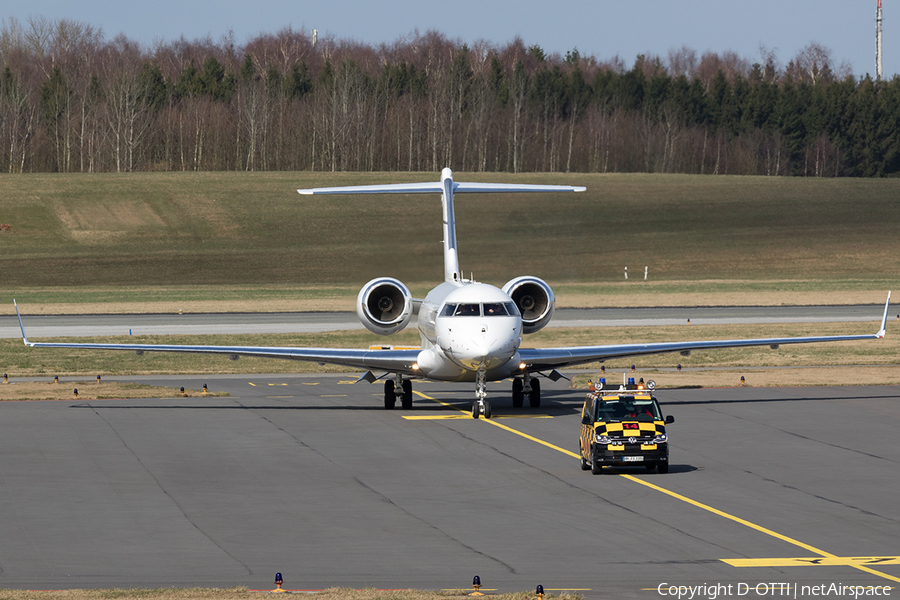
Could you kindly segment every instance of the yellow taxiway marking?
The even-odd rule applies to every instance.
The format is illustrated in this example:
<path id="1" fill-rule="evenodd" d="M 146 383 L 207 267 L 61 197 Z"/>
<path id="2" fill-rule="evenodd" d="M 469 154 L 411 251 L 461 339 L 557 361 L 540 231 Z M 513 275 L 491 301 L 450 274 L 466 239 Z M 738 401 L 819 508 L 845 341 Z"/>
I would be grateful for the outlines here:
<path id="1" fill-rule="evenodd" d="M 255 387 L 257 386 L 253 383 L 252 382 L 248 382 L 249 385 Z"/>
<path id="2" fill-rule="evenodd" d="M 403 416 L 403 419 L 410 420 L 451 420 L 472 419 L 471 415 L 468 414 L 452 415 L 427 415 Z M 553 417 L 549 415 L 493 415 L 491 419 L 552 419 Z"/>
<path id="3" fill-rule="evenodd" d="M 345 397 L 348 395 L 346 394 L 324 394 L 320 396 L 323 397 Z"/>
<path id="4" fill-rule="evenodd" d="M 741 559 L 722 559 L 723 562 L 735 567 L 783 567 L 806 566 L 846 566 L 869 565 L 900 565 L 900 556 L 881 556 L 879 557 L 807 557 L 785 558 Z"/>
<path id="5" fill-rule="evenodd" d="M 628 474 L 618 474 L 618 476 L 629 480 L 711 513 L 806 550 L 825 559 L 834 560 L 842 560 L 838 556 L 769 529 L 664 488 Z M 478 419 L 485 422 L 574 458 L 581 459 L 580 455 L 507 426 L 489 419 Z M 876 576 L 893 581 L 900 582 L 900 578 L 883 573 L 867 566 L 844 559 L 841 565 L 849 566 Z M 450 408 L 466 413 L 461 409 L 415 391 L 420 397 L 431 400 Z"/>
<path id="6" fill-rule="evenodd" d="M 271 386 L 286 386 L 289 384 L 285 383 L 269 383 L 266 385 Z"/>

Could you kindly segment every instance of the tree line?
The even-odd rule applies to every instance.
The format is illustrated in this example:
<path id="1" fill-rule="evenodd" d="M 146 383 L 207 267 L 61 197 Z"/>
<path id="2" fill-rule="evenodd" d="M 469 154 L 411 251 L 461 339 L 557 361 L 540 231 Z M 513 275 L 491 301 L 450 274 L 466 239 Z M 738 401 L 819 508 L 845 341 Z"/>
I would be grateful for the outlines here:
<path id="1" fill-rule="evenodd" d="M 762 49 L 756 62 L 730 53 L 699 55 L 688 47 L 671 50 L 667 56 L 638 56 L 629 68 L 619 57 L 603 61 L 572 50 L 562 57 L 516 39 L 502 47 L 483 41 L 470 47 L 431 30 L 376 47 L 328 38 L 316 40 L 291 28 L 257 36 L 240 47 L 229 34 L 218 41 L 182 39 L 145 48 L 121 35 L 107 41 L 99 29 L 77 21 L 31 18 L 25 23 L 9 18 L 0 26 L 0 172 L 103 172 L 198 170 L 438 171 L 445 166 L 467 171 L 554 172 L 643 172 L 817 176 L 889 176 L 900 172 L 900 78 L 884 81 L 856 77 L 843 65 L 835 65 L 828 48 L 812 43 L 782 66 L 774 53 Z"/>

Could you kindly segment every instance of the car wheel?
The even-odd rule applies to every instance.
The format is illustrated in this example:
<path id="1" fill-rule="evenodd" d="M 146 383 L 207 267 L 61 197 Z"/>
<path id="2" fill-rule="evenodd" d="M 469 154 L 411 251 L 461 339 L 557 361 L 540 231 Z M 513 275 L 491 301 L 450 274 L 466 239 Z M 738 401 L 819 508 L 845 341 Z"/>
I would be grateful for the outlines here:
<path id="1" fill-rule="evenodd" d="M 582 456 L 581 459 L 581 470 L 586 471 L 591 469 L 591 463 Z"/>

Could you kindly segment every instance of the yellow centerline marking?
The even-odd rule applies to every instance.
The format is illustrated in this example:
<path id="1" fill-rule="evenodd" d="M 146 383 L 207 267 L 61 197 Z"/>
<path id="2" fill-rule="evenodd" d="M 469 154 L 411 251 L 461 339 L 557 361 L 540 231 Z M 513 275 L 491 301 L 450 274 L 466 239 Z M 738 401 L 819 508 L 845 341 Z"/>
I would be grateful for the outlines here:
<path id="1" fill-rule="evenodd" d="M 723 562 L 735 567 L 781 567 L 804 566 L 847 566 L 870 565 L 900 565 L 900 556 L 890 556 L 870 557 L 809 557 L 746 559 L 722 559 Z"/>
<path id="2" fill-rule="evenodd" d="M 467 414 L 452 414 L 450 415 L 443 414 L 439 415 L 418 415 L 410 416 L 404 415 L 402 419 L 409 420 L 453 420 L 472 419 L 471 415 Z M 549 415 L 493 415 L 490 419 L 552 419 L 553 417 Z"/>
<path id="3" fill-rule="evenodd" d="M 860 564 L 853 563 L 848 558 L 843 558 L 769 529 L 664 488 L 627 474 L 617 474 L 619 476 L 729 520 L 788 543 L 799 547 L 830 560 L 842 561 L 840 565 L 846 565 L 885 579 L 900 582 L 900 577 L 896 577 L 883 573 Z M 478 419 L 485 422 L 576 459 L 581 459 L 580 455 L 512 428 L 489 419 Z M 449 408 L 465 413 L 467 412 L 459 408 L 416 391 L 418 396 L 438 403 Z"/>

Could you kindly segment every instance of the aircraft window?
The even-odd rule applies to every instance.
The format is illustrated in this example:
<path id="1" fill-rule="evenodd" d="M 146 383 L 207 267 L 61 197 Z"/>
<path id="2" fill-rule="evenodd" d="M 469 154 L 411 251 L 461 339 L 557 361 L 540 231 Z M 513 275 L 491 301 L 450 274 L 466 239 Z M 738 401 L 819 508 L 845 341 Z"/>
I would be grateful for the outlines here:
<path id="1" fill-rule="evenodd" d="M 504 304 L 500 303 L 483 303 L 484 316 L 508 316 L 507 308 Z"/>
<path id="2" fill-rule="evenodd" d="M 458 305 L 453 303 L 446 304 L 441 312 L 440 316 L 453 316 L 456 311 Z"/>
<path id="3" fill-rule="evenodd" d="M 455 312 L 455 316 L 481 316 L 481 310 L 480 304 L 460 304 Z"/>
<path id="4" fill-rule="evenodd" d="M 507 302 L 502 304 L 506 307 L 508 315 L 520 315 L 519 310 L 514 302 Z"/>

